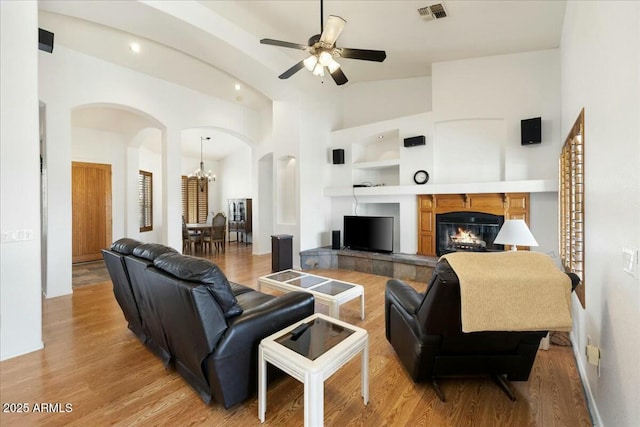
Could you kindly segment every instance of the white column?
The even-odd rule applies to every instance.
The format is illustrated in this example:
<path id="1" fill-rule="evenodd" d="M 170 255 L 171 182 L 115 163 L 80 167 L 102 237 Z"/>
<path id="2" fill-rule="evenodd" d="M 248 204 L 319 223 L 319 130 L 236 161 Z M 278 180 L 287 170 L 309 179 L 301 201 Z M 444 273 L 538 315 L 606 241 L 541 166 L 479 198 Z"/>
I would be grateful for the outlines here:
<path id="1" fill-rule="evenodd" d="M 182 211 L 181 184 L 181 130 L 176 126 L 169 126 L 163 131 L 162 144 L 162 162 L 163 168 L 162 175 L 163 197 L 165 201 L 163 204 L 163 216 L 165 223 L 163 230 L 163 243 L 180 251 L 182 247 L 181 220 Z"/>
<path id="2" fill-rule="evenodd" d="M 30 230 L 30 237 L 20 241 L 2 242 L 0 246 L 0 311 L 2 315 L 0 333 L 0 360 L 2 360 L 42 348 L 41 276 L 39 147 L 37 52 L 35 47 L 37 40 L 38 10 L 36 2 L 11 2 L 1 1 L 0 6 L 0 49 L 2 56 L 0 63 L 0 153 L 0 191 L 2 195 L 0 222 L 4 238 L 19 235 L 25 238 L 25 232 L 17 234 L 17 230 Z"/>
<path id="3" fill-rule="evenodd" d="M 46 122 L 47 142 L 46 146 L 47 174 L 48 221 L 47 232 L 47 267 L 45 296 L 50 298 L 72 293 L 72 197 L 71 110 L 69 106 L 63 103 L 49 102 L 46 109 L 47 118 Z"/>
<path id="4" fill-rule="evenodd" d="M 126 149 L 126 187 L 125 210 L 126 214 L 125 223 L 125 237 L 138 238 L 140 234 L 140 228 L 138 222 L 138 174 L 136 173 L 139 169 L 139 145 L 129 143 Z"/>

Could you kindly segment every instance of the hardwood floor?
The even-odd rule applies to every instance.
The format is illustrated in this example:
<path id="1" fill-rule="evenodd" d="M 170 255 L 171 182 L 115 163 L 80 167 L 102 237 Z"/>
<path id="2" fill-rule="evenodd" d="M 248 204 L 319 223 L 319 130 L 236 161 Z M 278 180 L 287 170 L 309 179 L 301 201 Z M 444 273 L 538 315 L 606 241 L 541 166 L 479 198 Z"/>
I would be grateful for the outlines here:
<path id="1" fill-rule="evenodd" d="M 0 393 L 3 409 L 0 418 L 1 426 L 60 425 L 96 426 L 105 425 L 173 425 L 259 426 L 256 396 L 229 410 L 214 402 L 208 407 L 177 373 L 165 370 L 161 362 L 142 345 L 127 328 L 123 315 L 113 296 L 110 281 L 74 289 L 74 294 L 43 301 L 43 350 L 0 362 Z M 441 381 L 441 386 L 449 401 L 441 403 L 428 384 L 415 384 L 410 380 L 384 336 L 384 288 L 388 278 L 343 270 L 318 270 L 319 274 L 362 284 L 365 288 L 366 320 L 359 320 L 359 300 L 351 301 L 341 308 L 341 319 L 366 329 L 370 335 L 370 403 L 365 407 L 360 394 L 360 363 L 357 357 L 325 382 L 325 426 L 403 426 L 407 425 L 458 426 L 585 426 L 592 425 L 571 347 L 552 346 L 549 351 L 539 351 L 529 381 L 512 383 L 518 401 L 511 402 L 489 378 L 451 379 Z M 303 424 L 303 385 L 290 377 L 286 376 L 268 384 L 266 426 L 299 426 Z M 230 280 L 255 287 L 258 277 L 270 272 L 271 256 L 251 256 L 251 247 L 232 243 L 225 254 L 211 257 L 226 273 Z M 8 413 L 4 411 L 11 404 L 29 404 L 30 413 Z M 421 291 L 425 284 L 411 283 Z M 319 312 L 328 313 L 326 307 L 318 306 Z"/>

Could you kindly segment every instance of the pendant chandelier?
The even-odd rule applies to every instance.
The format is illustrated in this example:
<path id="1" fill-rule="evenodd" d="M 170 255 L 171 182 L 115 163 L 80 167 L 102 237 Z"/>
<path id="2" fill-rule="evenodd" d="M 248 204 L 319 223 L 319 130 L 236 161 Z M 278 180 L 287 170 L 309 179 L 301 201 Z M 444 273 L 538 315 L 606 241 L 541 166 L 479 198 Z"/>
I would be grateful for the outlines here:
<path id="1" fill-rule="evenodd" d="M 215 176 L 210 169 L 205 172 L 203 160 L 203 141 L 212 139 L 209 137 L 200 137 L 201 141 L 201 154 L 200 167 L 192 174 L 188 176 L 197 178 L 200 191 L 204 191 L 207 182 L 215 181 Z"/>

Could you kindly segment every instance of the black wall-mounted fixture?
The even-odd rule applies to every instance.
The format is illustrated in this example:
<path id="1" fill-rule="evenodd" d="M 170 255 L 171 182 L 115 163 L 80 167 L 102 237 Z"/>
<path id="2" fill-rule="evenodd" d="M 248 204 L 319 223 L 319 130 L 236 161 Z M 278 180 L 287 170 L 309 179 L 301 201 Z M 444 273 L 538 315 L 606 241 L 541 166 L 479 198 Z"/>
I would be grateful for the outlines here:
<path id="1" fill-rule="evenodd" d="M 541 144 L 541 117 L 535 117 L 537 118 L 525 119 L 521 120 L 521 145 Z"/>
<path id="2" fill-rule="evenodd" d="M 39 28 L 39 41 L 38 46 L 39 50 L 46 51 L 44 52 L 52 53 L 54 45 L 54 33 L 48 31 L 41 28 Z"/>
<path id="3" fill-rule="evenodd" d="M 332 153 L 333 155 L 333 164 L 344 164 L 345 160 L 344 159 L 344 153 L 345 155 L 344 149 L 334 149 Z"/>
<path id="4" fill-rule="evenodd" d="M 424 135 L 420 135 L 420 136 L 411 137 L 407 138 L 404 139 L 404 147 L 412 147 L 416 146 L 425 145 L 426 141 L 426 139 Z"/>

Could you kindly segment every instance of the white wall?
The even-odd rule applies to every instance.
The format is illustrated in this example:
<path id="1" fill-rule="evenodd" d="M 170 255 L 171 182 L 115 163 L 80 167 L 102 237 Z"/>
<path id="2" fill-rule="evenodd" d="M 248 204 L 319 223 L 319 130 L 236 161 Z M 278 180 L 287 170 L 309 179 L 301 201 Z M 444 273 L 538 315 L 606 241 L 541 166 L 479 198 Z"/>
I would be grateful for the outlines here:
<path id="1" fill-rule="evenodd" d="M 585 270 L 586 309 L 574 298 L 574 347 L 579 368 L 590 399 L 591 408 L 597 425 L 622 427 L 638 425 L 640 418 L 640 370 L 637 363 L 640 350 L 640 280 L 622 272 L 622 247 L 640 248 L 640 85 L 640 2 L 598 1 L 567 2 L 561 45 L 562 75 L 562 136 L 567 134 L 581 109 L 585 110 Z M 584 354 L 587 336 L 602 350 L 600 376 L 595 367 L 587 364 Z"/>
<path id="2" fill-rule="evenodd" d="M 354 83 L 346 86 L 343 94 L 342 121 L 340 128 L 347 128 L 380 121 L 432 111 L 432 77 L 418 77 L 404 79 L 377 81 Z"/>
<path id="3" fill-rule="evenodd" d="M 122 106 L 145 116 L 158 128 L 162 130 L 162 188 L 163 194 L 162 217 L 165 224 L 176 224 L 162 228 L 161 242 L 177 248 L 181 247 L 180 217 L 181 213 L 180 190 L 181 160 L 180 148 L 181 130 L 204 125 L 224 129 L 250 141 L 256 139 L 258 132 L 258 113 L 235 103 L 231 103 L 207 96 L 165 81 L 153 78 L 68 49 L 61 45 L 57 45 L 53 55 L 40 56 L 39 71 L 39 89 L 41 100 L 47 104 L 47 126 L 49 170 L 49 188 L 48 197 L 50 209 L 49 214 L 47 297 L 71 292 L 71 200 L 70 193 L 71 131 L 70 118 L 72 109 L 82 105 L 103 104 Z"/>
<path id="4" fill-rule="evenodd" d="M 501 170 L 492 173 L 507 180 L 557 179 L 557 154 L 562 144 L 560 133 L 560 54 L 558 49 L 549 50 L 444 62 L 433 64 L 433 110 L 436 130 L 450 120 L 463 122 L 465 132 L 472 132 L 476 124 L 479 133 L 485 132 L 488 122 L 501 126 L 501 133 L 494 130 L 483 138 L 485 145 L 491 147 L 491 156 L 487 155 L 487 162 L 495 162 L 496 150 L 502 149 Z M 459 133 L 435 134 L 436 150 L 439 156 L 446 153 L 446 158 L 461 157 L 467 172 L 461 178 L 464 183 L 476 176 L 483 176 L 488 173 L 481 160 L 474 156 L 464 160 L 464 152 L 460 153 L 460 144 L 455 138 Z M 521 146 L 520 120 L 542 116 L 542 144 L 527 146 Z M 499 120 L 501 125 L 492 121 Z"/>
<path id="5" fill-rule="evenodd" d="M 3 199 L 0 208 L 0 224 L 2 233 L 19 230 L 31 230 L 33 234 L 31 240 L 18 242 L 1 242 L 0 249 L 0 360 L 42 348 L 41 304 L 40 235 L 40 215 L 39 132 L 37 77 L 38 53 L 35 49 L 37 41 L 37 2 L 13 2 L 1 1 L 0 6 L 0 113 L 0 190 Z"/>
<path id="6" fill-rule="evenodd" d="M 220 197 L 220 203 L 227 215 L 227 200 L 234 198 L 253 198 L 253 179 L 252 154 L 250 146 L 243 144 L 241 148 L 221 160 L 219 165 L 220 171 L 220 179 L 222 187 Z"/>

